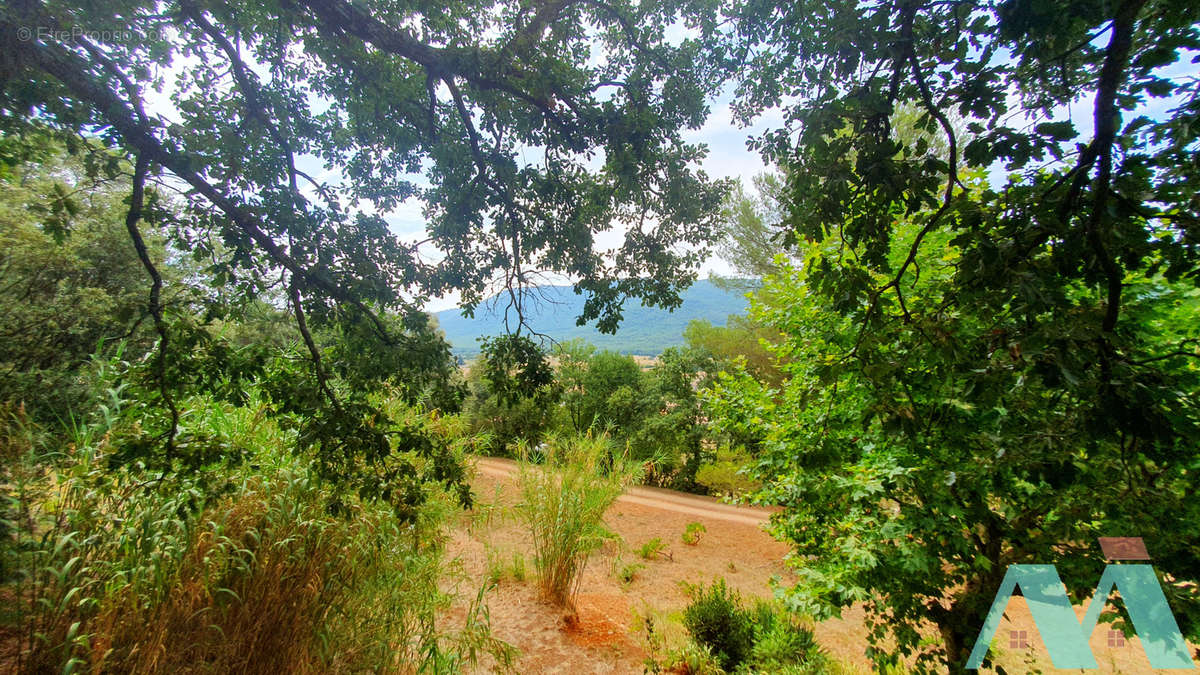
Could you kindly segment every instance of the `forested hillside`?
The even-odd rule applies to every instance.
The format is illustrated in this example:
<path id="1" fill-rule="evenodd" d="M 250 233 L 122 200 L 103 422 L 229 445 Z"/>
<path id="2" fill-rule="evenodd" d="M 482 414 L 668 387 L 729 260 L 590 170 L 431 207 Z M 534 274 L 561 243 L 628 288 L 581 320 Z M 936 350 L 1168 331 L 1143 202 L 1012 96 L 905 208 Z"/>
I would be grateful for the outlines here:
<path id="1" fill-rule="evenodd" d="M 672 311 L 629 302 L 623 309 L 623 320 L 616 334 L 600 333 L 593 324 L 578 326 L 575 319 L 582 314 L 584 300 L 569 286 L 540 286 L 533 290 L 533 299 L 526 309 L 529 329 L 557 341 L 584 339 L 599 348 L 628 354 L 657 355 L 667 348 L 684 344 L 684 331 L 690 321 L 699 320 L 722 326 L 729 315 L 744 314 L 748 303 L 742 291 L 723 288 L 708 280 L 699 280 L 681 294 L 682 304 Z M 456 357 L 471 358 L 479 353 L 478 337 L 494 337 L 505 332 L 503 317 L 506 297 L 497 296 L 479 305 L 473 318 L 464 317 L 458 309 L 445 310 L 434 314 Z"/>

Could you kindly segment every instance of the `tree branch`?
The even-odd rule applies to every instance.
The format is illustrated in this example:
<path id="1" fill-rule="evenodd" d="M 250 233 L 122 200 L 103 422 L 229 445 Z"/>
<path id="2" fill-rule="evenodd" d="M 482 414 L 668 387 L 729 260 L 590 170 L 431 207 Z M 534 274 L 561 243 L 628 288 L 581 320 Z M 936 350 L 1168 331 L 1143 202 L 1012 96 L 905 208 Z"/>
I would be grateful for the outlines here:
<path id="1" fill-rule="evenodd" d="M 1099 171 L 1094 181 L 1092 210 L 1086 227 L 1087 239 L 1098 259 L 1107 279 L 1107 302 L 1102 327 L 1103 333 L 1112 333 L 1117 323 L 1120 308 L 1123 272 L 1106 248 L 1099 231 L 1100 222 L 1107 208 L 1111 182 L 1113 146 L 1119 125 L 1119 111 L 1115 100 L 1124 78 L 1133 42 L 1137 15 L 1147 0 L 1127 0 L 1119 6 L 1112 25 L 1112 34 L 1100 75 L 1094 111 L 1094 142 L 1099 161 Z"/>
<path id="2" fill-rule="evenodd" d="M 89 66 L 75 55 L 60 48 L 41 44 L 36 41 L 18 42 L 23 55 L 33 64 L 65 85 L 77 96 L 91 103 L 109 124 L 141 155 L 167 169 L 183 180 L 216 207 L 258 245 L 273 260 L 306 284 L 319 288 L 335 299 L 353 306 L 369 318 L 382 338 L 390 344 L 391 340 L 384 322 L 365 303 L 320 274 L 307 269 L 280 247 L 266 232 L 261 221 L 248 210 L 220 191 L 192 168 L 194 162 L 186 153 L 168 150 L 156 136 L 151 126 L 140 122 L 126 104 L 106 88 L 96 85 L 88 75 Z M 16 30 L 5 21 L 4 30 Z"/>
<path id="3" fill-rule="evenodd" d="M 136 250 L 139 259 L 152 280 L 148 306 L 159 335 L 159 343 L 156 358 L 156 376 L 158 380 L 160 393 L 171 414 L 171 424 L 166 436 L 168 458 L 173 458 L 180 417 L 180 413 L 168 386 L 166 374 L 166 361 L 169 342 L 169 331 L 163 316 L 161 301 L 161 292 L 163 285 L 162 276 L 151 259 L 137 224 L 141 218 L 143 206 L 145 181 L 148 172 L 149 162 L 144 154 L 138 153 L 135 165 L 130 203 L 125 222 L 126 228 Z"/>
<path id="4" fill-rule="evenodd" d="M 486 75 L 480 66 L 485 55 L 480 50 L 461 48 L 435 48 L 421 42 L 406 29 L 389 26 L 363 10 L 343 0 L 297 0 L 326 25 L 358 38 L 385 52 L 406 58 L 422 66 L 428 74 L 442 80 L 454 76 L 460 77 L 477 89 L 507 93 L 535 107 L 566 134 L 570 135 L 569 125 L 555 112 L 554 101 L 530 93 L 499 79 Z"/>
<path id="5" fill-rule="evenodd" d="M 308 351 L 313 365 L 319 388 L 328 399 L 335 409 L 341 410 L 340 401 L 328 384 L 328 376 L 325 371 L 322 356 L 312 336 L 307 324 L 306 315 L 303 309 L 299 288 L 293 277 L 289 286 L 289 296 L 295 316 L 297 326 Z"/>

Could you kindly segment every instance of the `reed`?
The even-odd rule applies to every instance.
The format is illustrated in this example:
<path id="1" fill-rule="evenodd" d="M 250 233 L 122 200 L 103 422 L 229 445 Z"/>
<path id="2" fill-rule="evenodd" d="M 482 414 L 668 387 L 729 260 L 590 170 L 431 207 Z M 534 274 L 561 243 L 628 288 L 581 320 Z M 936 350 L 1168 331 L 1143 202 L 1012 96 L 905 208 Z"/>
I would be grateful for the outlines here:
<path id="1" fill-rule="evenodd" d="M 603 523 L 603 514 L 635 477 L 636 465 L 613 453 L 612 445 L 605 436 L 551 436 L 540 450 L 544 458 L 537 466 L 527 460 L 528 452 L 523 449 L 518 475 L 522 501 L 517 508 L 531 535 L 539 587 L 544 597 L 555 604 L 570 607 L 588 557 L 612 535 Z"/>

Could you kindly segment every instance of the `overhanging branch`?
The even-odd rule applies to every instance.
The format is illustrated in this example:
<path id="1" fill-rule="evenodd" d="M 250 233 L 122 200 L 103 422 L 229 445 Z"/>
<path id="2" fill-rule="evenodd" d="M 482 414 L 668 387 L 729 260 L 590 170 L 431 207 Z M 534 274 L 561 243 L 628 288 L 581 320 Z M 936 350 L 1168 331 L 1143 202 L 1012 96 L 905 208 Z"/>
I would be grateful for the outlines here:
<path id="1" fill-rule="evenodd" d="M 193 162 L 186 153 L 167 149 L 157 137 L 149 124 L 141 122 L 127 104 L 106 88 L 96 84 L 87 75 L 89 65 L 74 54 L 60 48 L 44 45 L 34 41 L 24 41 L 18 46 L 28 61 L 67 86 L 73 94 L 90 103 L 139 155 L 166 168 L 189 185 L 216 207 L 248 236 L 274 261 L 306 284 L 320 289 L 336 300 L 350 304 L 369 318 L 382 338 L 391 343 L 387 329 L 378 315 L 361 300 L 325 277 L 304 267 L 268 235 L 259 219 L 233 199 L 219 190 L 192 168 Z M 4 30 L 16 29 L 10 25 L 3 25 Z"/>

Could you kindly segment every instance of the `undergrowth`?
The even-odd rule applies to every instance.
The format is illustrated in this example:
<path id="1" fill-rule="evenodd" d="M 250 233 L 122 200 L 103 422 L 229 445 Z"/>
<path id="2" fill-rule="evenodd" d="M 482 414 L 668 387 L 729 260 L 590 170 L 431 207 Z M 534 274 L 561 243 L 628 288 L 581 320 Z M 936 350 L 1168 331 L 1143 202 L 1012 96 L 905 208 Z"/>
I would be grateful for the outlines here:
<path id="1" fill-rule="evenodd" d="M 635 614 L 634 631 L 641 634 L 647 655 L 645 666 L 647 672 L 674 672 L 747 675 L 769 674 L 804 675 L 848 673 L 845 667 L 827 656 L 816 643 L 811 627 L 773 602 L 758 600 L 750 609 L 744 606 L 738 594 L 727 586 L 722 578 L 709 587 L 687 586 L 691 601 L 680 614 L 669 614 L 647 607 Z"/>
<path id="2" fill-rule="evenodd" d="M 663 554 L 666 546 L 660 537 L 655 537 L 642 544 L 637 550 L 638 555 L 645 560 L 654 560 Z"/>
<path id="3" fill-rule="evenodd" d="M 435 483 L 424 486 L 431 494 L 412 523 L 402 523 L 389 503 L 352 501 L 349 514 L 332 516 L 323 486 L 313 478 L 309 459 L 291 452 L 295 439 L 253 400 L 240 407 L 203 400 L 184 401 L 184 423 L 236 449 L 241 462 L 216 462 L 197 471 L 159 473 L 119 462 L 120 440 L 137 431 L 137 415 L 125 413 L 121 387 L 107 387 L 104 402 L 87 422 L 75 424 L 66 441 L 41 436 L 18 409 L 5 408 L 0 450 L 5 456 L 0 557 L 4 604 L 0 657 L 21 673 L 123 673 L 228 672 L 232 673 L 457 672 L 485 658 L 502 669 L 512 665 L 512 648 L 491 637 L 482 588 L 456 628 L 442 626 L 436 618 L 452 601 L 446 588 L 462 581 L 444 555 L 442 529 L 455 500 Z M 452 420 L 427 418 L 435 432 L 453 432 Z"/>

